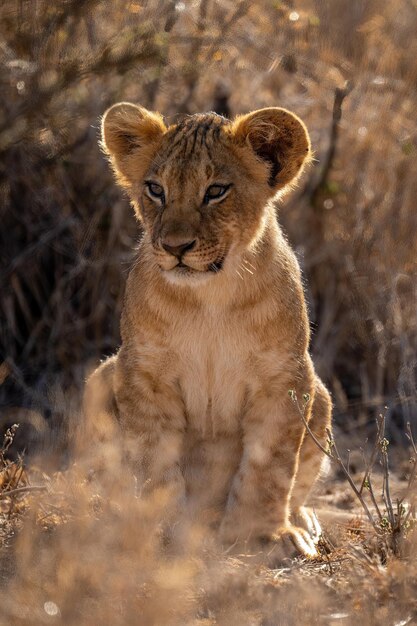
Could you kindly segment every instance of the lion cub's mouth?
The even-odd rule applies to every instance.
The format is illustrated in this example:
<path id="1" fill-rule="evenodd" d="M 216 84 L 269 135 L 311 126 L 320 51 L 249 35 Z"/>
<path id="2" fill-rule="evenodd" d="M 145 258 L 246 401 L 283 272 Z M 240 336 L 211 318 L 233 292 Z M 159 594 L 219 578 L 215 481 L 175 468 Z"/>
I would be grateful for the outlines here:
<path id="1" fill-rule="evenodd" d="M 223 257 L 214 262 L 210 263 L 206 268 L 202 269 L 198 269 L 186 264 L 182 260 L 177 263 L 170 271 L 176 270 L 182 273 L 207 273 L 205 272 L 214 273 L 218 273 L 223 267 L 225 258 Z"/>
<path id="2" fill-rule="evenodd" d="M 198 278 L 203 278 L 220 272 L 224 265 L 225 257 L 223 257 L 201 268 L 197 268 L 187 264 L 182 260 L 178 261 L 177 264 L 169 269 L 161 267 L 167 278 L 176 282 L 177 279 Z"/>

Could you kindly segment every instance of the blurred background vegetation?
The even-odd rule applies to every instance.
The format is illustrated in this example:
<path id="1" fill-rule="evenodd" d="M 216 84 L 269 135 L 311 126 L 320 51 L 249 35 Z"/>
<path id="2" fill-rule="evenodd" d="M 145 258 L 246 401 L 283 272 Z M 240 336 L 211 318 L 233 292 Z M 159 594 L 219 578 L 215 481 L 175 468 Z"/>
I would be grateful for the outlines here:
<path id="1" fill-rule="evenodd" d="M 406 421 L 417 418 L 416 380 L 417 362 L 416 270 L 417 250 L 417 182 L 415 113 L 417 109 L 417 0 L 220 0 L 173 1 L 169 0 L 54 0 L 5 0 L 0 6 L 0 260 L 0 403 L 3 407 L 22 406 L 39 411 L 49 419 L 63 420 L 58 400 L 68 394 L 78 397 L 86 372 L 104 356 L 115 352 L 119 343 L 119 318 L 127 274 L 140 233 L 128 201 L 116 186 L 97 142 L 100 116 L 110 104 L 126 99 L 163 112 L 169 122 L 184 114 L 212 110 L 227 116 L 261 107 L 278 105 L 291 109 L 304 119 L 311 134 L 317 162 L 279 209 L 279 219 L 295 249 L 303 269 L 313 332 L 311 348 L 319 373 L 333 392 L 336 421 L 346 429 L 372 423 L 374 416 L 386 406 L 391 438 L 400 442 Z"/>

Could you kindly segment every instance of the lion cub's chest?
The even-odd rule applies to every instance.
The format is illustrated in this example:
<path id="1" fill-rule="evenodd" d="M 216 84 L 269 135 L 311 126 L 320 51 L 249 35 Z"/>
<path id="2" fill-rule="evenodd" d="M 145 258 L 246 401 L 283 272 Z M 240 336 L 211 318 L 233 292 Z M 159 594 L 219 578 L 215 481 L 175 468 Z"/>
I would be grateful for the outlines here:
<path id="1" fill-rule="evenodd" d="M 189 325 L 186 339 L 174 348 L 179 357 L 179 380 L 189 428 L 197 431 L 205 437 L 211 438 L 220 434 L 236 432 L 239 428 L 240 420 L 247 395 L 251 356 L 256 348 L 256 343 L 250 333 L 231 328 L 227 325 L 203 324 Z"/>

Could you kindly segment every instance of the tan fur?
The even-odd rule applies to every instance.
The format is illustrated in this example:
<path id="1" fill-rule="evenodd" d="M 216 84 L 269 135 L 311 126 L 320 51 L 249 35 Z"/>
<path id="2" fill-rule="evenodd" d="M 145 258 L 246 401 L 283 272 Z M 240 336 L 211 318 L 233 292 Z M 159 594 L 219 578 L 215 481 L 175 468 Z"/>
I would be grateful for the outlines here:
<path id="1" fill-rule="evenodd" d="M 295 115 L 279 107 L 256 111 L 231 122 L 214 114 L 194 115 L 166 129 L 161 116 L 123 102 L 106 111 L 102 125 L 102 141 L 120 184 L 127 190 L 144 229 L 137 260 L 129 275 L 121 324 L 122 344 L 117 355 L 100 366 L 87 383 L 86 418 L 102 434 L 109 422 L 120 425 L 141 482 L 148 485 L 175 484 L 189 511 L 217 527 L 224 543 L 264 539 L 280 548 L 290 542 L 303 554 L 313 557 L 319 527 L 314 515 L 302 506 L 321 467 L 322 455 L 304 435 L 302 420 L 287 391 L 294 389 L 299 397 L 310 394 L 306 414 L 319 438 L 325 442 L 325 428 L 330 425 L 330 398 L 316 375 L 308 352 L 309 326 L 298 264 L 278 225 L 271 200 L 293 183 L 311 154 L 307 128 Z M 223 197 L 205 203 L 207 187 L 214 184 L 231 185 Z M 148 182 L 164 190 L 164 202 L 152 195 Z M 190 243 L 180 260 L 168 250 Z"/>

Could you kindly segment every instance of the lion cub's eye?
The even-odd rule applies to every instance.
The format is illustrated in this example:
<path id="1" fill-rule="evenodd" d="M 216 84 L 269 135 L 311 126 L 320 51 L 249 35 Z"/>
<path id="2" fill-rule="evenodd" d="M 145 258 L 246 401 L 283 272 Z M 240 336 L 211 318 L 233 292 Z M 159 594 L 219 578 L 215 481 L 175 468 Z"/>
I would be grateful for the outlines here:
<path id="1" fill-rule="evenodd" d="M 164 201 L 165 196 L 163 187 L 160 185 L 151 181 L 146 181 L 147 190 L 148 190 L 150 196 L 158 199 L 162 201 Z"/>
<path id="2" fill-rule="evenodd" d="M 230 187 L 230 185 L 213 184 L 207 188 L 204 198 L 204 202 L 207 203 L 213 200 L 220 198 L 225 195 Z"/>

